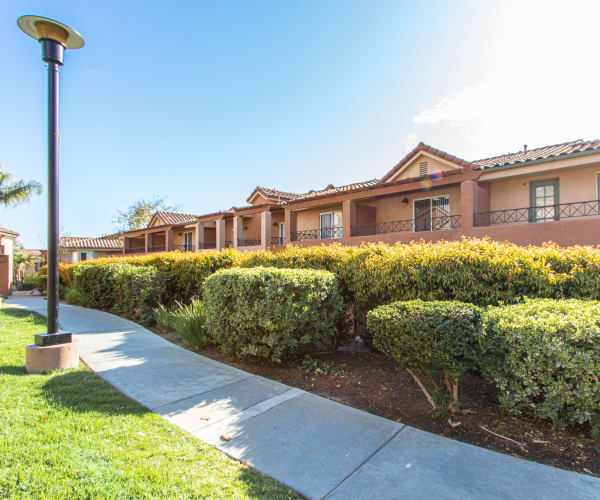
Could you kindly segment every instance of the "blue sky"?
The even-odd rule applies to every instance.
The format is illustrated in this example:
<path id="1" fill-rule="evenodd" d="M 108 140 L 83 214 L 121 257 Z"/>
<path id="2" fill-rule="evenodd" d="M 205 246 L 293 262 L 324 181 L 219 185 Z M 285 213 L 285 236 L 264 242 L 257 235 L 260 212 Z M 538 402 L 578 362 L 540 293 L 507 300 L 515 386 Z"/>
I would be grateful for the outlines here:
<path id="1" fill-rule="evenodd" d="M 420 140 L 469 160 L 516 150 L 575 139 L 600 137 L 597 58 L 599 2 L 505 1 L 345 1 L 101 2 L 31 1 L 5 2 L 0 19 L 0 40 L 5 58 L 0 88 L 0 164 L 17 178 L 46 181 L 46 75 L 37 43 L 20 32 L 15 21 L 21 14 L 36 14 L 60 20 L 81 32 L 87 43 L 83 49 L 67 53 L 61 76 L 61 229 L 66 236 L 94 236 L 114 232 L 114 213 L 136 199 L 162 196 L 185 212 L 200 214 L 243 204 L 256 184 L 296 192 L 381 177 Z M 0 225 L 21 232 L 21 241 L 29 248 L 45 247 L 46 194 L 16 208 L 0 208 Z"/>

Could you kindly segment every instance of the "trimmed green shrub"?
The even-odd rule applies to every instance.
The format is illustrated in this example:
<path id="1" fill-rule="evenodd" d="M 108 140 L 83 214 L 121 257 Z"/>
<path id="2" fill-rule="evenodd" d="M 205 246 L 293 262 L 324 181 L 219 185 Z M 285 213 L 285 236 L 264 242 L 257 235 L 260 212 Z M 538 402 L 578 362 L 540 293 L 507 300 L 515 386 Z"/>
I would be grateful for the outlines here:
<path id="1" fill-rule="evenodd" d="M 39 277 L 38 273 L 33 273 L 24 277 L 22 284 L 22 289 L 26 291 L 32 290 L 38 287 Z"/>
<path id="2" fill-rule="evenodd" d="M 335 342 L 338 337 L 338 330 L 344 317 L 344 305 L 335 274 L 325 271 L 255 267 L 250 269 L 230 269 L 218 271 L 207 278 L 203 287 L 203 305 L 205 309 L 207 325 L 210 337 L 224 353 L 238 358 L 253 357 L 267 358 L 276 363 L 280 362 L 286 357 L 299 352 L 302 346 L 323 342 Z"/>
<path id="3" fill-rule="evenodd" d="M 600 423 L 600 303 L 577 300 L 528 300 L 521 304 L 489 308 L 487 315 L 487 326 L 482 341 L 484 353 L 482 360 L 482 372 L 498 386 L 500 406 L 509 413 L 517 414 L 527 408 L 537 417 L 551 420 L 554 426 L 561 429 L 569 424 L 589 422 L 597 427 Z"/>
<path id="4" fill-rule="evenodd" d="M 172 306 L 164 307 L 161 303 L 155 311 L 156 315 L 156 323 L 160 326 L 173 329 L 187 342 L 191 345 L 198 347 L 202 347 L 206 346 L 208 342 L 208 337 L 205 316 L 201 301 L 197 300 L 188 305 L 177 302 Z"/>
<path id="5" fill-rule="evenodd" d="M 119 264 L 102 264 L 90 266 L 89 265 L 81 266 L 75 266 L 73 269 L 73 277 L 74 287 L 82 292 L 87 298 L 88 306 L 92 308 L 109 309 L 114 306 L 116 298 L 115 278 L 121 268 Z"/>
<path id="6" fill-rule="evenodd" d="M 145 325 L 153 324 L 155 315 L 154 308 L 160 301 L 162 295 L 165 291 L 165 276 L 155 268 L 134 266 L 127 264 L 112 264 L 118 269 L 114 276 L 114 303 L 112 310 L 116 313 Z"/>
<path id="7" fill-rule="evenodd" d="M 483 329 L 483 312 L 478 306 L 454 301 L 437 301 L 427 302 L 415 300 L 381 306 L 369 312 L 367 316 L 367 324 L 375 348 L 394 359 L 412 375 L 434 409 L 438 408 L 424 381 L 428 381 L 435 387 L 445 386 L 452 397 L 451 410 L 458 411 L 458 384 L 460 376 L 470 369 L 476 368 L 480 354 L 479 339 Z M 439 386 L 435 381 L 437 373 L 443 374 Z"/>
<path id="8" fill-rule="evenodd" d="M 88 298 L 84 292 L 77 288 L 69 288 L 65 294 L 65 300 L 67 304 L 85 307 L 89 306 L 88 305 Z"/>

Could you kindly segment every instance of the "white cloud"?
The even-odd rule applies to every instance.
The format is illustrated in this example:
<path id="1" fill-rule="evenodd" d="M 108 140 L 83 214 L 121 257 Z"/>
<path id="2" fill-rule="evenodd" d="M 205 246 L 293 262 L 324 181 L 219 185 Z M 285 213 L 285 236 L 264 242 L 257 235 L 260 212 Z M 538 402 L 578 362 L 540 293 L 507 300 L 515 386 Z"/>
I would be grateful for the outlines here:
<path id="1" fill-rule="evenodd" d="M 409 133 L 403 140 L 402 142 L 404 154 L 409 152 L 416 147 L 419 141 L 418 135 L 414 133 Z"/>

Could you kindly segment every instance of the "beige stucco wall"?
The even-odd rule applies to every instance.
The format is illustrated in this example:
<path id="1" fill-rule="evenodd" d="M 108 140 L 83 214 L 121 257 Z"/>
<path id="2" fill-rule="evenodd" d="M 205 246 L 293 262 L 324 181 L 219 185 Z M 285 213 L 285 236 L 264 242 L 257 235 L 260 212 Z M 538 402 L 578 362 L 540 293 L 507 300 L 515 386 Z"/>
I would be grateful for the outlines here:
<path id="1" fill-rule="evenodd" d="M 447 195 L 450 197 L 450 209 L 451 215 L 460 214 L 460 186 L 449 186 L 443 188 L 435 189 L 425 192 L 402 194 L 370 201 L 359 202 L 356 204 L 371 206 L 376 208 L 376 218 L 377 222 L 385 222 L 401 220 L 408 220 L 413 218 L 413 204 L 414 200 Z M 406 205 L 402 204 L 402 200 L 406 198 L 410 201 Z"/>
<path id="2" fill-rule="evenodd" d="M 439 171 L 455 170 L 459 167 L 453 167 L 433 157 L 424 154 L 420 154 L 412 160 L 400 173 L 390 179 L 391 180 L 400 180 L 406 178 L 420 177 L 420 163 L 427 162 L 429 174 Z"/>
<path id="3" fill-rule="evenodd" d="M 297 212 L 297 218 L 296 222 L 297 226 L 297 231 L 320 229 L 320 214 L 323 213 L 335 212 L 337 211 L 342 212 L 342 204 L 337 205 L 320 207 L 316 209 L 305 210 Z"/>
<path id="4" fill-rule="evenodd" d="M 532 175 L 495 181 L 490 183 L 490 210 L 502 210 L 514 208 L 530 207 L 530 183 L 533 181 L 558 178 L 560 203 L 594 200 L 598 199 L 597 188 L 597 175 L 600 171 L 599 167 L 586 167 L 536 175 Z"/>

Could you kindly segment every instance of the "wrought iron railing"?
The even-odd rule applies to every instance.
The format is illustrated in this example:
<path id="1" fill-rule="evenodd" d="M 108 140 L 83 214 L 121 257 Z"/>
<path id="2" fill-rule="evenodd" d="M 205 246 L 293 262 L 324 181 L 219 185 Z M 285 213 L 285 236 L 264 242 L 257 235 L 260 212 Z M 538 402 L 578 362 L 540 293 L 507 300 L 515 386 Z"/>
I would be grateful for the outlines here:
<path id="1" fill-rule="evenodd" d="M 173 250 L 176 250 L 186 252 L 191 252 L 195 251 L 195 249 L 194 245 L 190 244 L 185 244 L 187 245 L 175 245 L 173 246 Z"/>
<path id="2" fill-rule="evenodd" d="M 271 245 L 274 246 L 285 246 L 285 237 L 281 237 L 277 236 L 278 237 L 272 237 L 271 240 Z"/>
<path id="3" fill-rule="evenodd" d="M 149 246 L 148 248 L 148 252 L 161 252 L 166 251 L 166 246 L 164 245 L 156 245 L 152 246 Z"/>
<path id="4" fill-rule="evenodd" d="M 600 215 L 600 200 L 593 200 L 589 201 L 574 202 L 543 206 L 501 210 L 474 213 L 474 226 L 486 226 L 510 224 L 543 222 L 556 221 L 562 219 L 595 216 Z"/>
<path id="5" fill-rule="evenodd" d="M 216 249 L 216 241 L 211 241 L 213 242 L 201 242 L 199 245 L 199 249 Z"/>
<path id="6" fill-rule="evenodd" d="M 352 226 L 351 231 L 351 236 L 363 236 L 381 234 L 404 232 L 411 232 L 434 231 L 460 229 L 460 215 L 446 215 L 448 216 L 428 217 L 418 217 L 414 219 L 399 220 Z"/>
<path id="7" fill-rule="evenodd" d="M 261 242 L 260 238 L 252 238 L 248 239 L 238 239 L 238 247 L 242 247 L 257 246 L 261 245 Z"/>
<path id="8" fill-rule="evenodd" d="M 127 254 L 136 254 L 145 253 L 145 247 L 137 247 L 135 248 L 125 248 L 124 253 Z"/>
<path id="9" fill-rule="evenodd" d="M 324 239 L 337 239 L 342 238 L 343 231 L 342 227 L 329 227 L 331 228 L 326 228 L 306 230 L 297 231 L 291 233 L 291 239 L 294 241 L 319 240 Z"/>

